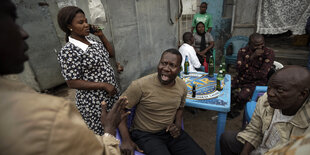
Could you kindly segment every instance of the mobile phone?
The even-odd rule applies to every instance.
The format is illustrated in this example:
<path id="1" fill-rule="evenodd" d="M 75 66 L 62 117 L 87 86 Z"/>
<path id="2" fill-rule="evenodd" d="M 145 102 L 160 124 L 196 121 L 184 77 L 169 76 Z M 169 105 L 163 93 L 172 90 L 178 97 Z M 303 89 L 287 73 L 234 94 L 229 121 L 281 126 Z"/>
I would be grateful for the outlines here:
<path id="1" fill-rule="evenodd" d="M 96 32 L 94 28 L 93 30 L 93 25 L 90 25 L 89 32 L 93 34 Z"/>

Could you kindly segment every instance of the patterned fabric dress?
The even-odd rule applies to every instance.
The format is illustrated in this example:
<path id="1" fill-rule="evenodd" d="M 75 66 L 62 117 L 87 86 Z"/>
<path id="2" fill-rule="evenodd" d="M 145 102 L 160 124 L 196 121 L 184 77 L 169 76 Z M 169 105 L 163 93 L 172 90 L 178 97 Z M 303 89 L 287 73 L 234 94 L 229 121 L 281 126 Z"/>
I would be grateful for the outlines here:
<path id="1" fill-rule="evenodd" d="M 238 53 L 237 62 L 237 69 L 238 75 L 232 81 L 232 104 L 237 103 L 241 105 L 245 105 L 247 101 L 249 101 L 254 91 L 256 86 L 263 86 L 267 85 L 267 75 L 271 68 L 273 64 L 275 55 L 274 54 L 273 50 L 263 47 L 264 52 L 261 56 L 253 58 L 251 62 L 250 57 L 254 52 L 248 47 L 244 47 L 246 48 L 241 48 Z"/>
<path id="2" fill-rule="evenodd" d="M 58 54 L 58 61 L 60 62 L 62 70 L 62 74 L 66 80 L 74 80 L 76 79 L 94 82 L 105 82 L 115 86 L 117 90 L 117 94 L 111 97 L 110 98 L 105 90 L 77 90 L 76 95 L 76 105 L 82 116 L 89 128 L 99 135 L 103 135 L 104 131 L 100 121 L 101 113 L 101 102 L 104 101 L 108 104 L 107 105 L 108 112 L 120 96 L 119 92 L 119 88 L 116 82 L 114 72 L 112 67 L 109 63 L 109 54 L 102 43 L 95 40 L 95 39 L 88 36 L 86 39 L 92 44 L 88 46 L 79 41 L 69 37 L 69 43 L 68 41 Z M 83 46 L 85 47 L 83 51 Z"/>

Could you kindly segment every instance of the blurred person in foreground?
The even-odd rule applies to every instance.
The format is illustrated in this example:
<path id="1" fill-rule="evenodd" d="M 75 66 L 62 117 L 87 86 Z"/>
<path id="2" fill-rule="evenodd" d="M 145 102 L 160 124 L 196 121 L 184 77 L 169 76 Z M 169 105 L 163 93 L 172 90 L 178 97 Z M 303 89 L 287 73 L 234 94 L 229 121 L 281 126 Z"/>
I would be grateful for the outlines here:
<path id="1" fill-rule="evenodd" d="M 113 154 L 120 154 L 119 142 L 115 137 L 116 129 L 121 120 L 129 114 L 124 112 L 124 108 L 127 103 L 126 97 L 120 98 L 109 113 L 106 112 L 107 104 L 102 101 L 102 123 L 105 128 L 105 133 L 102 137 L 96 136 L 87 127 L 78 111 L 71 102 L 62 98 L 56 97 L 50 95 L 40 94 L 23 84 L 18 82 L 5 79 L 2 75 L 22 73 L 24 67 L 24 63 L 29 58 L 24 54 L 28 47 L 25 41 L 29 35 L 19 26 L 15 22 L 17 17 L 15 5 L 9 0 L 0 0 L 0 30 L 1 34 L 0 39 L 0 51 L 1 55 L 0 60 L 0 148 L 0 154 L 10 155 L 21 154 L 104 154 L 108 155 Z"/>
<path id="2" fill-rule="evenodd" d="M 310 151 L 310 133 L 308 130 L 307 133 L 301 136 L 296 137 L 292 139 L 286 143 L 282 145 L 280 145 L 268 151 L 265 155 L 308 155 Z"/>
<path id="3" fill-rule="evenodd" d="M 250 122 L 243 131 L 239 132 L 228 131 L 223 133 L 220 140 L 221 152 L 222 155 L 242 154 L 242 155 L 249 154 L 255 155 L 256 154 L 262 154 L 275 147 L 283 144 L 297 136 L 301 136 L 309 130 L 310 120 L 309 122 L 310 114 L 310 103 L 309 99 L 310 93 L 310 71 L 304 67 L 298 66 L 288 66 L 279 70 L 272 75 L 268 82 L 268 90 L 263 96 L 259 98 L 254 112 Z"/>

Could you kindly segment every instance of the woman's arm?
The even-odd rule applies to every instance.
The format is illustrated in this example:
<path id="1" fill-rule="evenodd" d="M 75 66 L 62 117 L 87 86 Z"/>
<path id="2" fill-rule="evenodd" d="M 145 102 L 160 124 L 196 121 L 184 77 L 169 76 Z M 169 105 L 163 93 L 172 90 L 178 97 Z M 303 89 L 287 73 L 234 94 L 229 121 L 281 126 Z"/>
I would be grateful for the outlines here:
<path id="1" fill-rule="evenodd" d="M 200 52 L 204 55 L 208 52 L 208 51 L 214 47 L 214 41 L 210 41 L 212 42 L 209 42 L 209 46 L 204 50 Z"/>
<path id="2" fill-rule="evenodd" d="M 109 53 L 110 58 L 111 57 L 114 57 L 115 53 L 113 48 L 112 46 L 107 39 L 101 29 L 97 29 L 99 28 L 96 26 L 90 25 L 94 27 L 92 28 L 96 30 L 95 31 L 94 35 L 98 36 L 101 41 L 102 42 Z"/>
<path id="3" fill-rule="evenodd" d="M 117 92 L 116 88 L 112 85 L 108 83 L 104 82 L 94 82 L 82 80 L 67 80 L 66 82 L 69 88 L 84 90 L 104 90 L 108 92 L 109 96 L 112 96 L 116 94 Z"/>
<path id="4" fill-rule="evenodd" d="M 98 36 L 106 48 L 109 53 L 110 58 L 111 57 L 114 57 L 115 55 L 115 54 L 114 50 L 112 46 L 103 33 L 101 33 L 103 34 Z"/>

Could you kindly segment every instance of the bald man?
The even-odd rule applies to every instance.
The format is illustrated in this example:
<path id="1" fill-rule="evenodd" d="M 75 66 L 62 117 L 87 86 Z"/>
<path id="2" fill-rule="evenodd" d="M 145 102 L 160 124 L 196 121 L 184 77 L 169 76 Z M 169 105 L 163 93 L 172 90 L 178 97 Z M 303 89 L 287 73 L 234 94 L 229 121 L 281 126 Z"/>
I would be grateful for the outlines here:
<path id="1" fill-rule="evenodd" d="M 260 34 L 256 33 L 252 33 L 254 34 L 250 35 L 249 42 L 247 46 L 239 50 L 237 58 L 237 67 L 236 65 L 238 75 L 232 79 L 232 105 L 231 112 L 228 113 L 228 118 L 234 118 L 240 114 L 239 110 L 242 110 L 244 106 L 251 98 L 256 86 L 263 86 L 267 85 L 267 76 L 273 64 L 274 60 L 274 51 L 270 49 L 265 47 L 264 37 Z"/>
<path id="2" fill-rule="evenodd" d="M 268 82 L 268 90 L 258 101 L 254 113 L 250 122 L 244 131 L 238 132 L 226 132 L 222 134 L 220 143 L 221 145 L 221 151 L 222 155 L 230 154 L 263 154 L 269 150 L 288 141 L 294 137 L 303 135 L 305 132 L 309 131 L 310 115 L 310 103 L 309 99 L 310 89 L 310 71 L 303 67 L 299 66 L 288 66 L 278 71 L 272 76 Z"/>

